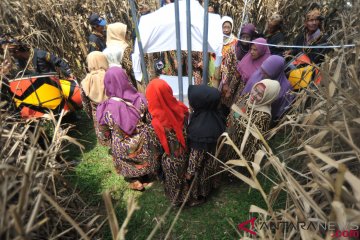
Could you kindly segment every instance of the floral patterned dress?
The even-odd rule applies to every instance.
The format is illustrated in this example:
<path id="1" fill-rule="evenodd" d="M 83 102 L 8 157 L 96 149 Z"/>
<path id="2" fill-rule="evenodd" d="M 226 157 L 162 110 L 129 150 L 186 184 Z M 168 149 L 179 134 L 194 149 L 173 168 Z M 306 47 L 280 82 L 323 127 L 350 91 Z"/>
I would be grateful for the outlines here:
<path id="1" fill-rule="evenodd" d="M 206 198 L 210 194 L 211 190 L 217 188 L 219 185 L 219 175 L 215 176 L 212 176 L 220 171 L 220 167 L 219 162 L 205 152 L 205 150 L 201 150 L 191 149 L 189 159 L 187 170 L 187 175 L 191 176 L 193 181 L 195 181 L 193 184 L 192 190 L 190 195 L 190 199 L 198 200 L 201 198 Z M 196 179 L 194 178 L 197 173 Z"/>
<path id="2" fill-rule="evenodd" d="M 123 68 L 126 72 L 129 78 L 132 85 L 136 87 L 136 82 L 135 77 L 133 71 L 132 64 L 132 60 L 131 56 L 132 52 L 132 48 L 131 47 L 127 47 L 124 52 L 122 62 L 122 66 Z"/>
<path id="3" fill-rule="evenodd" d="M 167 51 L 162 53 L 164 62 L 164 67 L 162 71 L 162 74 L 173 76 L 177 76 L 178 69 L 177 66 L 177 52 L 174 50 L 170 51 Z M 184 57 L 182 57 L 182 60 L 184 60 Z M 183 56 L 183 51 L 182 54 Z"/>
<path id="4" fill-rule="evenodd" d="M 203 65 L 202 67 L 203 56 L 202 52 L 193 51 L 191 57 L 192 55 L 192 74 L 194 79 L 194 83 L 195 85 L 199 85 L 202 84 L 203 80 L 202 78 L 203 72 Z M 184 64 L 186 67 L 186 73 L 185 71 L 186 77 L 188 74 L 189 67 L 188 64 L 188 53 L 187 51 L 183 51 L 183 58 Z"/>
<path id="5" fill-rule="evenodd" d="M 221 74 L 222 72 L 221 82 L 222 90 L 223 94 L 221 103 L 230 108 L 236 99 L 236 94 L 242 91 L 245 86 L 236 68 L 237 64 L 237 60 L 235 51 L 235 47 L 237 42 L 236 38 L 235 40 L 223 46 L 222 53 L 223 58 L 221 66 Z"/>
<path id="6" fill-rule="evenodd" d="M 150 117 L 146 110 L 145 105 L 142 105 L 140 111 L 144 114 L 143 119 L 140 119 L 132 135 L 127 135 L 119 126 L 115 124 L 110 112 L 105 113 L 105 125 L 100 126 L 100 129 L 104 136 L 108 136 L 107 132 L 111 132 L 112 153 L 115 167 L 117 172 L 121 175 L 125 177 L 125 179 L 136 179 L 142 177 L 154 176 L 158 172 L 159 166 L 158 158 L 159 154 L 156 147 L 158 144 L 152 136 L 154 135 L 154 131 L 149 121 Z"/>
<path id="7" fill-rule="evenodd" d="M 97 120 L 96 115 L 97 103 L 92 101 L 87 97 L 81 87 L 81 95 L 83 106 L 83 107 L 89 118 L 93 120 L 93 123 L 96 136 L 99 143 L 104 146 L 111 147 L 110 135 L 109 131 L 108 133 L 105 133 L 109 135 L 105 137 L 100 133 L 99 127 L 99 124 Z"/>
<path id="8" fill-rule="evenodd" d="M 179 142 L 174 131 L 166 131 L 166 134 L 170 150 L 170 155 L 166 154 L 162 148 L 160 142 L 158 145 L 162 152 L 161 157 L 161 166 L 163 178 L 165 194 L 168 199 L 170 200 L 173 205 L 178 205 L 182 203 L 185 199 L 187 193 L 188 187 L 185 176 L 188 164 L 188 155 L 186 151 L 183 147 Z M 186 139 L 186 134 L 184 130 L 184 136 Z M 157 136 L 154 134 L 153 138 Z"/>
<path id="9" fill-rule="evenodd" d="M 248 120 L 240 116 L 233 111 L 231 111 L 228 117 L 227 126 L 227 131 L 230 137 L 239 149 L 240 145 L 241 146 L 248 122 Z M 252 117 L 252 122 L 258 129 L 263 135 L 267 132 L 270 126 L 271 119 L 271 115 L 267 113 L 262 111 L 258 111 L 254 110 Z M 253 161 L 256 153 L 260 148 L 261 144 L 261 141 L 257 139 L 252 135 L 250 134 L 247 140 L 246 144 L 244 148 L 243 155 L 247 161 Z M 239 158 L 235 151 L 230 147 L 226 147 L 226 160 L 235 159 Z M 246 107 L 241 109 L 245 112 L 247 116 L 250 116 L 251 111 L 251 107 Z M 240 105 L 238 101 L 236 105 Z"/>
<path id="10" fill-rule="evenodd" d="M 194 81 L 194 85 L 198 85 L 202 84 L 203 66 L 202 67 L 203 56 L 202 52 L 193 51 L 192 54 L 192 66 Z M 164 58 L 165 66 L 163 70 L 163 74 L 168 75 L 175 76 L 179 75 L 177 73 L 177 52 L 175 51 L 169 51 L 163 53 Z M 185 66 L 185 69 L 183 69 L 183 76 L 187 76 L 188 74 L 188 62 L 187 58 L 188 54 L 187 51 L 181 51 L 182 57 L 182 66 Z"/>

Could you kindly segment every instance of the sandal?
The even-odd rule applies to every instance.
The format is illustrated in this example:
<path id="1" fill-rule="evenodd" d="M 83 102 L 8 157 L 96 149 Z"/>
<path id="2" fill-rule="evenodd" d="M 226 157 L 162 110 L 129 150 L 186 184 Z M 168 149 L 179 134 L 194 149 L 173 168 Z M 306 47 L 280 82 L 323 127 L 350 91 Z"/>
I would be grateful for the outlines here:
<path id="1" fill-rule="evenodd" d="M 186 204 L 190 207 L 193 207 L 204 203 L 206 201 L 204 200 L 206 199 L 202 198 L 198 200 L 196 199 L 191 200 Z"/>
<path id="2" fill-rule="evenodd" d="M 151 187 L 153 184 L 153 182 L 146 182 L 142 184 L 144 185 L 142 186 L 147 187 Z"/>
<path id="3" fill-rule="evenodd" d="M 136 191 L 144 191 L 145 189 L 143 184 L 139 181 L 133 181 L 135 182 L 131 182 L 129 185 L 129 188 Z"/>

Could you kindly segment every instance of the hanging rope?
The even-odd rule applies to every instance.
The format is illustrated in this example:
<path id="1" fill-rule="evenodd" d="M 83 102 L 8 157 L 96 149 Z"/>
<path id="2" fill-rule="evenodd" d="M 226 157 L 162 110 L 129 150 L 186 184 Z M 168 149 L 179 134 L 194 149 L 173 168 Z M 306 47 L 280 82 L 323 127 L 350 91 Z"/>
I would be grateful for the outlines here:
<path id="1" fill-rule="evenodd" d="M 264 43 L 255 43 L 258 45 L 263 45 L 272 47 L 287 48 L 303 48 L 313 49 L 315 48 L 326 49 L 341 48 L 345 48 L 354 47 L 357 45 L 353 44 L 337 45 L 316 45 L 308 46 L 290 45 L 283 45 L 279 44 L 279 45 Z M 243 39 L 238 39 L 238 41 L 249 43 L 253 43 L 252 41 L 242 40 Z"/>

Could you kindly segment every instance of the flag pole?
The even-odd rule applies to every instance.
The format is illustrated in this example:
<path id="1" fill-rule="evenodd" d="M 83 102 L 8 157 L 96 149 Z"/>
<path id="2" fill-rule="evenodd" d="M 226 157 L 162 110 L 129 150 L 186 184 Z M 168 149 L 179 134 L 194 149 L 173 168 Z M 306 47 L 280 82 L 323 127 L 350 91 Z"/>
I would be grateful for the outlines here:
<path id="1" fill-rule="evenodd" d="M 208 71 L 209 71 L 208 67 L 209 63 L 208 44 L 208 8 L 209 0 L 205 0 L 204 3 L 204 22 L 203 41 L 203 84 L 207 85 L 208 83 Z"/>
<path id="2" fill-rule="evenodd" d="M 191 36 L 191 15 L 190 4 L 190 0 L 186 0 L 186 10 L 187 28 L 187 48 L 188 56 L 187 54 L 188 60 L 188 76 L 189 86 L 192 85 L 192 76 L 193 72 L 192 65 L 192 45 Z"/>
<path id="3" fill-rule="evenodd" d="M 149 81 L 147 72 L 146 67 L 144 53 L 142 44 L 138 27 L 138 22 L 134 0 L 129 0 L 131 9 L 132 17 L 132 21 L 135 28 L 136 38 L 137 38 L 138 46 L 140 54 L 141 60 L 141 66 L 143 77 L 144 80 L 146 85 L 147 85 Z"/>
<path id="4" fill-rule="evenodd" d="M 179 93 L 179 99 L 182 103 L 183 101 L 183 88 L 182 69 L 182 64 L 181 49 L 180 30 L 179 10 L 179 0 L 175 0 L 175 17 L 176 37 L 176 41 L 177 57 L 178 73 Z"/>

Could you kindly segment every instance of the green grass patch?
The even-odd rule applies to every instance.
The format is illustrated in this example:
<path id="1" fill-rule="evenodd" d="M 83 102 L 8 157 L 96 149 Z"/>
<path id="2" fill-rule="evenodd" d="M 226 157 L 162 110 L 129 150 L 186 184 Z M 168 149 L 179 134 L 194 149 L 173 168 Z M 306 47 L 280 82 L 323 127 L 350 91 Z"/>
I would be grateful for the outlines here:
<path id="1" fill-rule="evenodd" d="M 92 206 L 99 206 L 99 214 L 106 214 L 101 195 L 103 191 L 110 190 L 120 225 L 125 220 L 127 199 L 132 195 L 137 198 L 140 209 L 134 213 L 128 226 L 127 239 L 146 239 L 170 204 L 164 193 L 162 184 L 158 182 L 143 192 L 135 192 L 128 189 L 127 184 L 122 177 L 117 174 L 113 166 L 112 158 L 108 153 L 108 148 L 99 145 L 96 141 L 96 137 L 91 120 L 87 118 L 84 112 L 80 112 L 81 119 L 76 122 L 76 127 L 69 135 L 77 138 L 85 147 L 83 155 L 76 146 L 68 146 L 65 156 L 68 160 L 76 161 L 77 165 L 67 176 L 71 183 L 77 186 L 84 200 Z M 173 230 L 170 239 L 238 239 L 239 235 L 235 228 L 241 222 L 250 219 L 249 209 L 251 205 L 267 208 L 259 192 L 255 190 L 250 190 L 246 184 L 238 180 L 229 181 L 226 177 L 219 189 L 215 191 L 203 205 L 184 209 Z M 154 239 L 163 239 L 167 232 L 179 208 L 174 208 L 166 218 L 164 225 L 159 229 Z M 111 239 L 111 233 L 107 224 L 103 229 L 103 239 Z M 271 186 L 271 182 L 260 176 L 261 181 L 265 182 L 268 191 Z"/>

